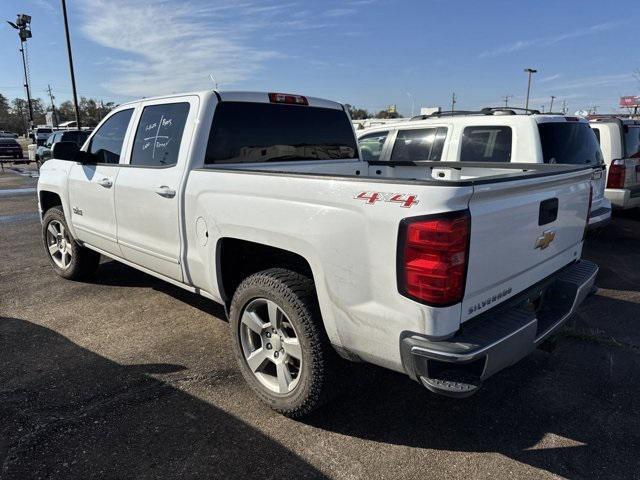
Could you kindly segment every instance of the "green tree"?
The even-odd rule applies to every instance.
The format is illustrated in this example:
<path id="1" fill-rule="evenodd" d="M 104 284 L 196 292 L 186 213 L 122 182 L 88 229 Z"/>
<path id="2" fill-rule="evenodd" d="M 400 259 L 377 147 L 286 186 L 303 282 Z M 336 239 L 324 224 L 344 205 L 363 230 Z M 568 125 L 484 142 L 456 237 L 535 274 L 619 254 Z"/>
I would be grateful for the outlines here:
<path id="1" fill-rule="evenodd" d="M 398 112 L 390 112 L 386 110 L 381 110 L 376 114 L 375 118 L 382 119 L 391 119 L 402 118 L 402 114 L 401 116 Z"/>
<path id="2" fill-rule="evenodd" d="M 366 119 L 372 117 L 366 109 L 357 108 L 350 105 L 346 105 L 349 113 L 352 119 L 355 120 L 361 120 Z"/>

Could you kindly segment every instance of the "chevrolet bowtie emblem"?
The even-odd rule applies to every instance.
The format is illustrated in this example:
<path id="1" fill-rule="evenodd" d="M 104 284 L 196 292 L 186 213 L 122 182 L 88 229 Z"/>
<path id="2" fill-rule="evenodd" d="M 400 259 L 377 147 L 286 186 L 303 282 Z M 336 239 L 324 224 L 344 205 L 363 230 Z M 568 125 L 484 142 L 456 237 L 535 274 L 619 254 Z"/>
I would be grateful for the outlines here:
<path id="1" fill-rule="evenodd" d="M 536 239 L 535 248 L 539 248 L 542 250 L 546 249 L 554 240 L 556 235 L 554 231 L 549 230 L 544 232 L 541 236 Z"/>

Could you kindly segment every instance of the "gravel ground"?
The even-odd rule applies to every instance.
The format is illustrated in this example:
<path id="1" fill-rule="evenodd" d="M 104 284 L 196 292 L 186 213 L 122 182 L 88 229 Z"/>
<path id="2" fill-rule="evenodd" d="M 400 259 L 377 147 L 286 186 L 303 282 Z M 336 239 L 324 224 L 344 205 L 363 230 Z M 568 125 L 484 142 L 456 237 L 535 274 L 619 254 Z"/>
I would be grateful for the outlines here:
<path id="1" fill-rule="evenodd" d="M 481 392 L 466 400 L 455 400 L 434 396 L 405 376 L 362 364 L 352 367 L 353 383 L 337 400 L 303 421 L 292 421 L 270 411 L 257 400 L 244 383 L 232 357 L 229 334 L 222 307 L 115 262 L 105 261 L 94 279 L 87 283 L 66 281 L 55 276 L 44 257 L 34 195 L 0 196 L 0 317 L 0 479 L 59 478 L 255 478 L 266 479 L 313 478 L 359 479 L 500 478 L 639 479 L 640 441 L 640 216 L 617 217 L 607 231 L 588 239 L 584 256 L 600 264 L 599 291 L 582 306 L 575 326 L 565 330 L 554 351 L 538 351 L 487 382 Z M 0 174 L 0 189 L 33 186 L 34 178 Z"/>

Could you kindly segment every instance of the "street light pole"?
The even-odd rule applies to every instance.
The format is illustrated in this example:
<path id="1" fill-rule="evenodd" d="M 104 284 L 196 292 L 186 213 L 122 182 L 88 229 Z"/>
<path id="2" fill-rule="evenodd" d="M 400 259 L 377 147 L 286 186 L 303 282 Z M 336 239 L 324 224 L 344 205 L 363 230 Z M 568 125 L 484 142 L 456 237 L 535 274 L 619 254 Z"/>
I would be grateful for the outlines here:
<path id="1" fill-rule="evenodd" d="M 34 128 L 34 122 L 32 101 L 30 91 L 25 54 L 24 49 L 24 41 L 21 40 L 20 51 L 21 52 L 23 65 L 25 82 L 24 84 L 26 91 L 29 112 L 30 128 Z"/>
<path id="2" fill-rule="evenodd" d="M 553 104 L 556 97 L 557 96 L 551 95 L 551 101 L 549 111 L 552 112 L 553 112 Z"/>
<path id="3" fill-rule="evenodd" d="M 530 91 L 531 90 L 532 74 L 537 73 L 537 69 L 528 68 L 523 71 L 528 74 L 528 82 L 526 98 L 525 109 L 528 109 L 529 105 Z"/>
<path id="4" fill-rule="evenodd" d="M 70 36 L 68 24 L 67 12 L 66 7 L 66 0 L 61 0 L 62 6 L 66 39 L 70 72 L 75 113 L 75 117 L 77 128 L 81 130 L 81 127 L 77 97 L 75 78 L 73 63 Z"/>
<path id="5" fill-rule="evenodd" d="M 15 23 L 8 21 L 6 22 L 14 29 L 18 30 L 20 41 L 20 50 L 22 58 L 24 73 L 24 85 L 26 90 L 29 112 L 30 128 L 33 129 L 34 125 L 33 110 L 29 84 L 29 78 L 25 50 L 25 43 L 27 39 L 32 37 L 31 26 L 30 28 L 31 16 L 24 14 L 18 14 L 17 19 Z"/>
<path id="6" fill-rule="evenodd" d="M 409 98 L 411 102 L 411 119 L 414 115 L 415 105 L 415 101 L 413 96 L 411 93 L 407 92 L 406 93 Z"/>

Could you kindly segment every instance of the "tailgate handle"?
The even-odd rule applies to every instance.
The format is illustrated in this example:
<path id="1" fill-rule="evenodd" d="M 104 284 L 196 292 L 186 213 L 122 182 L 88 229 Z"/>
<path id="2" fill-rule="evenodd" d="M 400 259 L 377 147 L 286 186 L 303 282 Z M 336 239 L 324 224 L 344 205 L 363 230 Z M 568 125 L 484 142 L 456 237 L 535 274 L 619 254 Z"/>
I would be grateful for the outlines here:
<path id="1" fill-rule="evenodd" d="M 543 201 L 540 203 L 539 214 L 539 226 L 545 225 L 551 223 L 557 219 L 558 211 L 558 198 L 552 198 Z"/>

